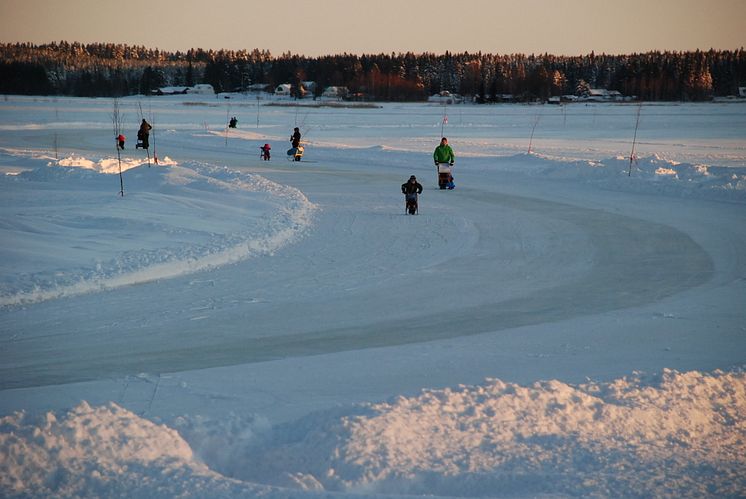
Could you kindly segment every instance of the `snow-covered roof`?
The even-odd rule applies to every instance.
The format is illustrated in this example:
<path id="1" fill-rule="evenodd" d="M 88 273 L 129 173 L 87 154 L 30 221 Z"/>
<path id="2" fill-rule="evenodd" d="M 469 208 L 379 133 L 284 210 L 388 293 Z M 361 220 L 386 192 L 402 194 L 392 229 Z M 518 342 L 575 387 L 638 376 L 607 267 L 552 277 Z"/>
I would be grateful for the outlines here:
<path id="1" fill-rule="evenodd" d="M 428 98 L 428 102 L 444 103 L 449 104 L 461 103 L 463 99 L 460 95 L 454 94 L 448 91 L 442 91 L 437 94 L 432 95 Z"/>
<path id="2" fill-rule="evenodd" d="M 198 84 L 193 86 L 171 86 L 161 87 L 151 93 L 159 95 L 193 94 L 211 94 L 215 92 L 211 84 Z"/>
<path id="3" fill-rule="evenodd" d="M 349 91 L 346 87 L 340 86 L 329 86 L 324 89 L 322 96 L 327 97 L 343 97 L 347 95 Z"/>
<path id="4" fill-rule="evenodd" d="M 207 94 L 214 93 L 214 89 L 212 85 L 210 84 L 197 84 L 188 90 L 188 93 L 192 93 Z"/>
<path id="5" fill-rule="evenodd" d="M 161 95 L 182 94 L 187 93 L 190 87 L 186 86 L 167 86 L 165 87 L 161 87 L 152 93 L 155 93 Z"/>

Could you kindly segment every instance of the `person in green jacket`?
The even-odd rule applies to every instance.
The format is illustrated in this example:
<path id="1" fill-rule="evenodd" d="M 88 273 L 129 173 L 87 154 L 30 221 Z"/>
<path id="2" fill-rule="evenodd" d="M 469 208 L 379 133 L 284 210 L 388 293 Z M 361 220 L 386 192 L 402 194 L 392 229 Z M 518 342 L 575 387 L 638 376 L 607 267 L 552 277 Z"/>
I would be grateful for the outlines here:
<path id="1" fill-rule="evenodd" d="M 454 165 L 455 156 L 452 149 L 448 143 L 447 138 L 443 137 L 441 140 L 440 145 L 436 147 L 433 155 L 436 168 L 441 164 L 446 164 L 450 167 Z M 439 169 L 439 184 L 442 188 L 446 187 L 452 190 L 455 186 L 451 172 L 441 174 Z"/>
<path id="2" fill-rule="evenodd" d="M 437 166 L 441 163 L 446 163 L 453 167 L 455 156 L 453 151 L 448 142 L 447 138 L 443 137 L 441 140 L 440 145 L 436 147 L 433 157 L 434 157 L 435 165 Z"/>

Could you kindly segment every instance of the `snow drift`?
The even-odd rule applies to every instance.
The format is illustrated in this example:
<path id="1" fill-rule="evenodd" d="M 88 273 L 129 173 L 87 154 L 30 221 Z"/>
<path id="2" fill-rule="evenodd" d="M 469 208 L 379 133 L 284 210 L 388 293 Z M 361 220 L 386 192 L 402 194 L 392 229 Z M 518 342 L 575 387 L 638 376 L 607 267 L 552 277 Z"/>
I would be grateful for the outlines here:
<path id="1" fill-rule="evenodd" d="M 272 428 L 266 420 L 248 415 L 219 419 L 180 417 L 167 424 L 156 424 L 114 404 L 94 408 L 85 403 L 67 412 L 51 412 L 34 419 L 20 412 L 0 419 L 0 489 L 5 497 L 43 497 L 51 494 L 114 497 L 125 491 L 127 496 L 217 497 L 236 496 L 289 497 L 289 489 L 377 495 L 404 494 L 468 497 L 517 497 L 543 495 L 654 497 L 739 496 L 746 488 L 746 374 L 741 371 L 704 373 L 666 370 L 657 376 L 636 375 L 604 383 L 567 384 L 554 380 L 523 386 L 491 378 L 480 385 L 424 391 L 418 396 L 397 398 L 383 403 L 358 405 L 310 415 L 293 423 Z"/>
<path id="2" fill-rule="evenodd" d="M 171 160 L 152 168 L 132 159 L 126 161 L 123 170 L 127 171 L 124 201 L 110 194 L 119 184 L 111 175 L 119 171 L 116 158 L 89 159 L 72 156 L 14 175 L 0 175 L 1 188 L 8 196 L 0 212 L 4 222 L 0 232 L 7 244 L 0 254 L 7 270 L 0 277 L 0 306 L 25 304 L 177 276 L 228 264 L 261 254 L 269 254 L 297 239 L 310 226 L 316 207 L 297 189 L 273 182 L 259 175 L 235 172 L 227 168 L 193 162 L 181 167 Z M 51 252 L 42 251 L 50 243 L 55 246 Z"/>

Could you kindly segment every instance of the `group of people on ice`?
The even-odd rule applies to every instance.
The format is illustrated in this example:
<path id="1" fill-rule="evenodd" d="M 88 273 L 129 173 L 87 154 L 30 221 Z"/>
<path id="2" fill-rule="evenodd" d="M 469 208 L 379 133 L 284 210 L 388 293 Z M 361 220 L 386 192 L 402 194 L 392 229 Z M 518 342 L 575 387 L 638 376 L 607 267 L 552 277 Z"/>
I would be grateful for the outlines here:
<path id="1" fill-rule="evenodd" d="M 432 154 L 438 175 L 438 184 L 440 189 L 447 189 L 451 190 L 455 188 L 454 179 L 452 175 L 452 171 L 455 160 L 455 155 L 445 136 Z M 418 212 L 418 195 L 422 193 L 423 189 L 422 185 L 418 182 L 414 174 L 401 187 L 402 192 L 405 196 L 406 213 L 415 214 Z"/>
<path id="2" fill-rule="evenodd" d="M 149 149 L 149 136 L 152 126 L 143 118 L 139 129 L 137 133 L 137 138 L 136 149 L 141 148 L 145 149 Z M 116 138 L 117 142 L 117 147 L 123 150 L 125 147 L 126 136 L 120 133 Z"/>
<path id="3" fill-rule="evenodd" d="M 455 155 L 446 137 L 442 137 L 440 143 L 432 154 L 437 171 L 439 188 L 453 190 L 455 186 L 452 171 L 455 160 Z M 423 187 L 417 180 L 414 174 L 401 187 L 402 192 L 405 196 L 406 212 L 415 215 L 418 211 L 418 195 L 423 192 Z M 295 161 L 300 161 L 303 154 L 303 147 L 301 143 L 301 134 L 299 128 L 295 127 L 290 139 L 291 147 L 286 153 Z M 138 141 L 135 148 L 149 149 L 149 136 L 152 126 L 143 118 L 137 134 Z M 262 160 L 269 160 L 271 147 L 266 143 L 260 148 Z M 124 149 L 126 137 L 120 133 L 116 138 L 118 148 Z M 228 126 L 235 127 L 238 120 L 233 117 Z"/>
<path id="4" fill-rule="evenodd" d="M 301 143 L 301 134 L 299 128 L 295 126 L 294 133 L 290 136 L 291 148 L 287 151 L 287 155 L 294 161 L 300 161 L 304 151 L 304 149 Z M 269 161 L 271 157 L 270 152 L 271 148 L 270 144 L 266 143 L 260 148 L 260 155 L 263 160 Z"/>

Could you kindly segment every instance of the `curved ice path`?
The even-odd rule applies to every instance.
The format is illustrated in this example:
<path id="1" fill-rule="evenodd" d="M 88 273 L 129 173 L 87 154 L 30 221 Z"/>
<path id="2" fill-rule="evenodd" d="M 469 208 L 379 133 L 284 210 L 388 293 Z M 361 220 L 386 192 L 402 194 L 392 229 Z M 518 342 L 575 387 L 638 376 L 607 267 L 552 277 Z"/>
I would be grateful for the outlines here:
<path id="1" fill-rule="evenodd" d="M 0 306 L 21 305 L 106 290 L 204 271 L 262 254 L 269 254 L 297 239 L 311 224 L 316 207 L 297 189 L 271 181 L 259 175 L 236 172 L 226 168 L 192 162 L 184 165 L 148 168 L 139 161 L 124 161 L 125 197 L 121 198 L 111 191 L 118 186 L 116 158 L 96 161 L 73 157 L 59 160 L 60 166 L 30 170 L 13 177 L 0 179 L 5 184 L 4 223 L 2 228 L 12 270 L 4 273 L 0 285 Z M 45 258 L 34 260 L 36 254 L 47 251 Z"/>
<path id="2" fill-rule="evenodd" d="M 301 170 L 280 163 L 266 171 L 278 185 L 293 184 L 322 207 L 304 240 L 267 258 L 253 258 L 202 273 L 63 300 L 52 300 L 0 316 L 0 325 L 15 333 L 5 344 L 8 363 L 0 368 L 3 388 L 63 383 L 143 372 L 174 372 L 333 352 L 428 341 L 490 332 L 590 315 L 652 303 L 706 282 L 713 274 L 713 263 L 706 251 L 684 232 L 654 221 L 584 206 L 581 199 L 568 203 L 497 191 L 490 175 L 476 174 L 480 179 L 449 194 L 428 189 L 423 196 L 420 216 L 404 216 L 400 196 L 390 185 L 401 178 L 400 172 L 306 166 Z M 37 355 L 50 347 L 56 349 L 54 358 Z"/>

